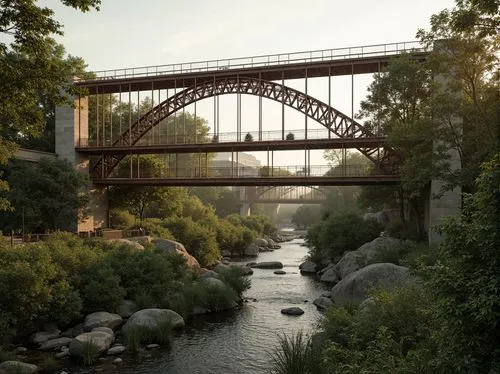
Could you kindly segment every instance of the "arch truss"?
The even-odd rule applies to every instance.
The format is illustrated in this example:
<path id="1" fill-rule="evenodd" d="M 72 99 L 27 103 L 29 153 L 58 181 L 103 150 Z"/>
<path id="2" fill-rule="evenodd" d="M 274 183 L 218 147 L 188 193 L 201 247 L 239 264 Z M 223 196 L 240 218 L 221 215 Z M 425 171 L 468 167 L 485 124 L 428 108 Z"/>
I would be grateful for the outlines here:
<path id="1" fill-rule="evenodd" d="M 233 77 L 224 77 L 211 80 L 188 88 L 166 99 L 141 117 L 114 142 L 113 146 L 133 146 L 146 134 L 163 120 L 185 107 L 197 101 L 220 95 L 237 93 L 260 96 L 281 103 L 299 111 L 327 128 L 337 138 L 368 138 L 376 136 L 366 128 L 346 115 L 325 103 L 313 97 L 287 86 L 257 78 Z M 104 178 L 108 176 L 122 159 L 125 155 L 105 154 L 94 166 L 94 175 Z M 358 148 L 359 151 L 376 164 L 380 161 L 378 148 Z"/>

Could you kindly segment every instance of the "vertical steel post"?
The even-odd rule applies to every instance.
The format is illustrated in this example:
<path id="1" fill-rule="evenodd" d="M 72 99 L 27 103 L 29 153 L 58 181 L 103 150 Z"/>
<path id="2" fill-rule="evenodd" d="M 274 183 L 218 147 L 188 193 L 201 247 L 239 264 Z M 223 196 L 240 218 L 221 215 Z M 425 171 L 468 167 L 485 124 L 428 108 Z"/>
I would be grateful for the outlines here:
<path id="1" fill-rule="evenodd" d="M 166 118 L 165 121 L 165 135 L 167 140 L 166 144 L 170 144 L 171 143 L 169 137 L 169 127 L 168 129 L 169 122 L 169 118 Z M 169 100 L 169 90 L 167 87 L 166 92 L 166 100 Z"/>
<path id="2" fill-rule="evenodd" d="M 154 132 L 156 125 L 155 127 L 154 121 L 155 123 L 154 106 L 154 82 L 151 82 L 151 107 L 152 123 L 151 134 L 152 140 L 152 144 L 155 144 L 154 139 Z"/>
<path id="3" fill-rule="evenodd" d="M 352 63 L 351 68 L 351 121 L 352 119 L 351 124 L 353 120 L 354 122 L 354 66 Z"/>
<path id="4" fill-rule="evenodd" d="M 183 144 L 187 144 L 186 124 L 185 106 L 186 96 L 187 95 L 183 94 L 183 112 L 182 110 L 183 118 Z M 183 87 L 185 88 L 186 85 L 185 84 L 183 79 Z"/>
<path id="5" fill-rule="evenodd" d="M 195 142 L 196 144 L 198 140 L 197 137 L 197 79 L 195 76 L 194 81 L 194 132 Z"/>
<path id="6" fill-rule="evenodd" d="M 333 115 L 331 108 L 331 65 L 329 65 L 328 85 L 328 103 L 329 109 L 328 107 L 329 113 L 329 117 L 328 122 L 329 120 L 328 137 L 330 140 L 331 136 L 331 126 L 333 125 L 332 121 Z"/>
<path id="7" fill-rule="evenodd" d="M 105 142 L 106 138 L 105 133 L 106 129 L 105 124 L 106 119 L 105 112 L 105 99 L 104 101 L 105 96 L 103 92 L 102 95 L 102 145 L 105 146 L 106 144 Z"/>
<path id="8" fill-rule="evenodd" d="M 160 113 L 158 110 L 158 122 L 159 122 L 157 126 L 158 130 L 157 132 L 158 134 L 158 144 L 162 144 L 161 124 L 160 119 Z M 158 88 L 158 105 L 162 104 L 161 103 L 161 90 L 162 89 Z"/>
<path id="9" fill-rule="evenodd" d="M 308 119 L 307 115 L 308 109 L 308 100 L 306 100 L 304 104 L 305 108 L 305 140 L 309 139 L 308 138 Z M 306 66 L 305 73 L 305 95 L 308 96 L 308 70 Z"/>
<path id="10" fill-rule="evenodd" d="M 284 70 L 282 70 L 282 84 L 281 89 L 282 107 L 282 140 L 285 140 L 285 107 L 284 88 Z"/>
<path id="11" fill-rule="evenodd" d="M 241 135 L 240 137 L 241 131 L 241 98 L 240 85 L 240 81 L 239 74 L 237 74 L 237 118 L 236 141 L 241 141 Z"/>
<path id="12" fill-rule="evenodd" d="M 96 144 L 98 147 L 100 142 L 100 138 L 99 134 L 100 132 L 99 115 L 99 95 L 98 90 L 99 92 L 99 87 L 96 87 L 96 95 L 95 93 L 96 101 L 96 126 L 95 124 L 96 130 Z"/>
<path id="13" fill-rule="evenodd" d="M 129 82 L 129 146 L 131 146 L 131 134 L 132 116 L 132 110 L 131 93 L 131 85 Z"/>
<path id="14" fill-rule="evenodd" d="M 177 144 L 177 108 L 175 108 L 174 119 L 174 144 Z M 174 97 L 177 101 L 176 94 L 177 96 L 177 81 L 175 78 L 174 83 Z M 176 155 L 176 159 L 177 161 L 177 157 Z"/>
<path id="15" fill-rule="evenodd" d="M 262 141 L 262 84 L 261 79 L 262 81 L 261 73 L 259 73 L 259 121 L 258 140 L 261 141 Z"/>
<path id="16" fill-rule="evenodd" d="M 119 126 L 120 142 L 123 143 L 122 134 L 123 136 L 122 127 L 122 98 L 121 85 L 120 83 L 119 90 Z M 122 145 L 121 143 L 120 145 Z"/>
<path id="17" fill-rule="evenodd" d="M 79 93 L 78 102 L 78 145 L 81 146 L 81 96 Z M 88 143 L 88 140 L 87 138 L 87 142 Z M 89 145 L 87 144 L 87 146 Z"/>
<path id="18" fill-rule="evenodd" d="M 113 118 L 112 101 L 112 95 L 110 92 L 110 145 L 114 144 L 113 143 Z"/>
<path id="19" fill-rule="evenodd" d="M 214 110 L 213 108 L 214 116 L 214 137 L 214 141 L 216 138 L 216 134 L 217 136 L 216 129 L 216 119 L 217 121 L 216 114 L 216 99 L 217 93 L 216 88 L 216 84 L 215 75 L 213 78 L 213 86 L 214 104 Z"/>

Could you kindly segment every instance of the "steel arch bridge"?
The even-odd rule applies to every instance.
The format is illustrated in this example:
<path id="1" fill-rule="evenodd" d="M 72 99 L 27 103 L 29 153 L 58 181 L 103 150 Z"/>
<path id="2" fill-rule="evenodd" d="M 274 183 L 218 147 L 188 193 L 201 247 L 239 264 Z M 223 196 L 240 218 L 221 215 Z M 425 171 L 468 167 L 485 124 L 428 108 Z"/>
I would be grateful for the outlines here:
<path id="1" fill-rule="evenodd" d="M 273 186 L 269 187 L 257 187 L 254 200 L 244 200 L 245 202 L 261 204 L 263 203 L 270 204 L 320 204 L 325 201 L 328 193 L 325 189 L 318 186 Z"/>
<path id="2" fill-rule="evenodd" d="M 259 96 L 281 103 L 302 113 L 327 128 L 329 132 L 329 138 L 333 137 L 338 140 L 353 141 L 355 148 L 379 167 L 387 170 L 389 166 L 388 160 L 397 158 L 396 151 L 386 147 L 380 156 L 380 147 L 367 147 L 362 144 L 363 139 L 368 140 L 378 138 L 375 134 L 348 116 L 316 98 L 284 85 L 277 83 L 260 79 L 240 77 L 226 77 L 218 78 L 205 83 L 187 88 L 168 98 L 146 113 L 140 118 L 113 143 L 111 147 L 105 148 L 109 152 L 99 159 L 94 166 L 92 174 L 96 179 L 108 177 L 123 158 L 124 154 L 115 153 L 112 149 L 121 148 L 129 149 L 138 143 L 140 139 L 162 121 L 180 110 L 193 103 L 211 97 L 228 94 L 245 94 Z M 190 151 L 191 147 L 185 147 L 185 151 Z"/>

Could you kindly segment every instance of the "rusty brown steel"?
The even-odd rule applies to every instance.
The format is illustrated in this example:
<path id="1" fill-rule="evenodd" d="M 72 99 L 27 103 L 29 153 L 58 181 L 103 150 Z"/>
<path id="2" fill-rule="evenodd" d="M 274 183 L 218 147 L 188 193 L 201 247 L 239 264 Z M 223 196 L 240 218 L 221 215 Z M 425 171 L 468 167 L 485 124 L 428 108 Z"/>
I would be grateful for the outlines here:
<path id="1" fill-rule="evenodd" d="M 349 139 L 356 138 L 366 138 L 377 137 L 371 131 L 348 116 L 325 103 L 290 87 L 274 82 L 254 78 L 236 77 L 231 78 L 227 77 L 216 80 L 208 81 L 186 89 L 168 98 L 140 118 L 114 142 L 113 146 L 134 146 L 142 137 L 163 120 L 183 108 L 197 101 L 219 95 L 241 93 L 264 97 L 284 104 L 303 113 L 310 118 L 315 120 L 328 129 L 339 138 Z M 109 175 L 125 155 L 120 155 L 108 153 L 94 165 L 93 175 Z M 358 150 L 373 162 L 377 164 L 377 158 L 373 156 L 378 152 L 378 148 L 358 148 Z"/>

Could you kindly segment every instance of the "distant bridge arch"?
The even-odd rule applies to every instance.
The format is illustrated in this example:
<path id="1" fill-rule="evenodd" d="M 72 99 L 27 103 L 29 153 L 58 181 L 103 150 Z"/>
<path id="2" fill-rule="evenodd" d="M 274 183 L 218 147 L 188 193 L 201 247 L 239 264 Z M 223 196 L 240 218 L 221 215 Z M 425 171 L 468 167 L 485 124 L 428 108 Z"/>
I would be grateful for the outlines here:
<path id="1" fill-rule="evenodd" d="M 208 98 L 221 95 L 239 93 L 264 97 L 281 103 L 299 111 L 324 126 L 336 137 L 346 139 L 375 137 L 376 136 L 365 127 L 346 115 L 327 104 L 311 96 L 284 85 L 256 78 L 234 77 L 219 77 L 214 79 L 188 88 L 168 98 L 146 113 L 140 118 L 114 142 L 113 146 L 133 146 L 146 134 L 163 120 L 189 105 L 195 102 Z M 94 174 L 108 176 L 123 158 L 125 155 L 108 154 L 98 160 L 94 167 Z M 373 162 L 376 163 L 380 161 L 377 157 L 378 148 L 358 148 L 358 150 Z"/>

